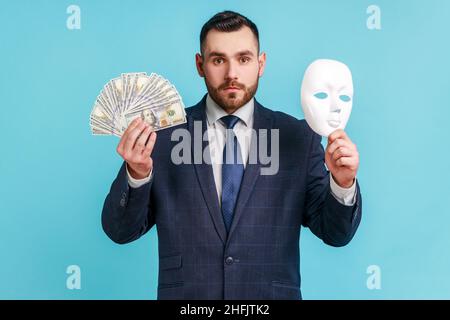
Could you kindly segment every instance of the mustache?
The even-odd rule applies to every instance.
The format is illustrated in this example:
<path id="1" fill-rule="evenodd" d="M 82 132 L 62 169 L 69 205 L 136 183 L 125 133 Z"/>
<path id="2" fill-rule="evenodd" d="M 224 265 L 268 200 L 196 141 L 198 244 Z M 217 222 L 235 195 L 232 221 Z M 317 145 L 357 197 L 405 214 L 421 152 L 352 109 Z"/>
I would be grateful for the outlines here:
<path id="1" fill-rule="evenodd" d="M 227 82 L 222 84 L 217 88 L 220 90 L 224 90 L 226 88 L 231 87 L 235 87 L 244 90 L 246 88 L 245 85 L 244 85 L 240 83 L 235 81 L 230 81 L 232 82 Z"/>

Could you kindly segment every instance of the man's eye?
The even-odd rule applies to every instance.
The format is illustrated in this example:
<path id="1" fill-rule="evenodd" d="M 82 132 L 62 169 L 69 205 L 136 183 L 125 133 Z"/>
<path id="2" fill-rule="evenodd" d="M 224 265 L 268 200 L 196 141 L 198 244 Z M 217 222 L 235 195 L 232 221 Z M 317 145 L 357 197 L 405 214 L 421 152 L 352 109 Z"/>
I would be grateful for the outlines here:
<path id="1" fill-rule="evenodd" d="M 223 63 L 223 59 L 221 58 L 217 58 L 215 59 L 214 60 L 214 64 L 219 64 Z"/>
<path id="2" fill-rule="evenodd" d="M 246 63 L 250 61 L 250 58 L 248 57 L 241 57 L 241 60 L 240 58 L 241 63 Z"/>

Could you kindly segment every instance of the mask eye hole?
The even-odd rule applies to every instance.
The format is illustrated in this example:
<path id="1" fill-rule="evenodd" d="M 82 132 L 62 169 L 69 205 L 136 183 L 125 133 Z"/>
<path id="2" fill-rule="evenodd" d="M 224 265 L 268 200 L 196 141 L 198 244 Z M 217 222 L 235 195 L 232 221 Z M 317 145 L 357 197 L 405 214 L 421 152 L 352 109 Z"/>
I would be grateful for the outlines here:
<path id="1" fill-rule="evenodd" d="M 319 99 L 326 99 L 328 96 L 328 94 L 324 92 L 321 92 L 314 94 L 315 97 Z"/>
<path id="2" fill-rule="evenodd" d="M 347 95 L 341 95 L 339 96 L 340 100 L 342 100 L 344 102 L 348 102 L 352 99 Z"/>

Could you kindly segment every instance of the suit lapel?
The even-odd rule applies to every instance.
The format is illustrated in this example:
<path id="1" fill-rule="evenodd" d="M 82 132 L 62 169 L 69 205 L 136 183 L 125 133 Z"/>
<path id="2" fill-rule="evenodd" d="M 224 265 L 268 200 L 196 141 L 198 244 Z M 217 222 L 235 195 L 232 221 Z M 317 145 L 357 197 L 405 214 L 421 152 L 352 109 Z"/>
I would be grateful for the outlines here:
<path id="1" fill-rule="evenodd" d="M 212 167 L 211 162 L 206 163 L 203 158 L 196 163 L 194 156 L 197 152 L 197 158 L 199 150 L 195 151 L 195 145 L 194 140 L 202 140 L 202 148 L 199 155 L 203 156 L 203 152 L 209 144 L 208 141 L 203 141 L 203 136 L 207 128 L 205 108 L 206 108 L 206 95 L 193 109 L 191 115 L 188 119 L 188 130 L 190 131 L 192 159 L 201 190 L 216 230 L 224 244 L 226 244 L 227 234 L 219 204 Z M 200 122 L 201 124 L 201 137 L 198 137 L 199 132 L 195 132 L 195 128 L 194 123 L 197 122 L 197 127 Z M 210 157 L 209 153 L 207 151 L 205 156 Z"/>
<path id="2" fill-rule="evenodd" d="M 233 232 L 238 224 L 239 220 L 244 212 L 244 208 L 253 190 L 258 177 L 260 175 L 261 163 L 258 155 L 256 163 L 253 164 L 247 163 L 244 174 L 239 193 L 232 223 L 228 236 L 229 240 Z M 259 129 L 267 129 L 267 137 L 268 145 L 267 150 L 270 151 L 270 130 L 272 127 L 272 119 L 267 114 L 266 110 L 255 99 L 254 120 L 253 128 L 256 132 L 256 134 L 259 138 Z M 257 145 L 259 140 L 252 137 L 250 150 L 259 150 Z"/>

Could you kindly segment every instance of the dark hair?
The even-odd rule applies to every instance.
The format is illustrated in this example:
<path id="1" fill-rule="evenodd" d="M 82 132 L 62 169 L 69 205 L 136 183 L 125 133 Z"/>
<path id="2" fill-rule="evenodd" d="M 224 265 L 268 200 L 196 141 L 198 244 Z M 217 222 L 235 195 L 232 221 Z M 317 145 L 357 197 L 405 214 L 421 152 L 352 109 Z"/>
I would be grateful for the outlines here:
<path id="1" fill-rule="evenodd" d="M 203 54 L 203 45 L 206 38 L 208 32 L 213 29 L 218 31 L 225 32 L 229 32 L 236 31 L 240 29 L 244 26 L 249 27 L 255 36 L 258 44 L 258 53 L 259 51 L 259 35 L 257 27 L 251 20 L 244 16 L 238 13 L 231 11 L 222 11 L 224 12 L 217 13 L 204 24 L 201 30 L 200 37 L 200 49 Z"/>

